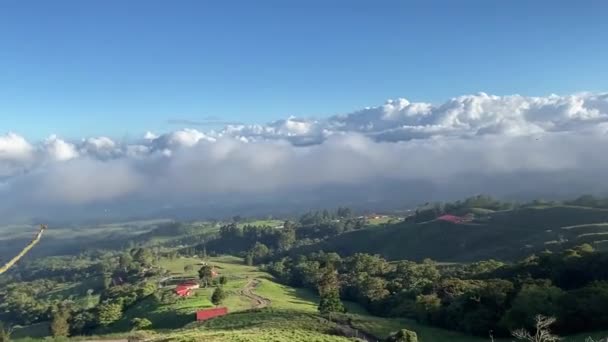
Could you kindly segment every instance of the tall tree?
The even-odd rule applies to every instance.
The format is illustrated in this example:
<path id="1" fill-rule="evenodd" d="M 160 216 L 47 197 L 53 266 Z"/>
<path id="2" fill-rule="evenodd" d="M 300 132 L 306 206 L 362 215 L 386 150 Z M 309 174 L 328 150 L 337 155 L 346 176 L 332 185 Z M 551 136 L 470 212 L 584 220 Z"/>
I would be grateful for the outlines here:
<path id="1" fill-rule="evenodd" d="M 285 221 L 284 228 L 280 230 L 279 235 L 278 242 L 278 246 L 279 250 L 287 250 L 292 247 L 296 240 L 296 232 L 295 228 L 293 224 L 288 224 L 289 221 Z"/>
<path id="2" fill-rule="evenodd" d="M 211 266 L 209 265 L 203 265 L 199 270 L 198 272 L 199 278 L 203 287 L 206 287 L 210 285 L 212 281 L 213 277 L 213 270 Z"/>
<path id="3" fill-rule="evenodd" d="M 331 313 L 341 313 L 346 311 L 339 297 L 338 291 L 334 289 L 330 291 L 322 293 L 320 296 L 320 302 L 318 307 L 318 311 L 322 314 L 328 315 L 331 317 Z"/>
<path id="4" fill-rule="evenodd" d="M 320 302 L 318 307 L 319 313 L 329 315 L 331 320 L 331 313 L 338 312 L 345 312 L 345 309 L 339 297 L 339 282 L 336 270 L 332 267 L 328 266 L 323 269 L 317 284 L 320 297 Z"/>
<path id="5" fill-rule="evenodd" d="M 53 337 L 68 337 L 69 335 L 70 328 L 69 324 L 69 320 L 71 315 L 69 308 L 64 305 L 58 305 L 52 312 L 52 319 L 50 327 Z"/>
<path id="6" fill-rule="evenodd" d="M 211 302 L 216 306 L 220 305 L 224 300 L 226 296 L 226 295 L 222 287 L 218 286 L 219 287 L 216 287 L 211 297 Z"/>

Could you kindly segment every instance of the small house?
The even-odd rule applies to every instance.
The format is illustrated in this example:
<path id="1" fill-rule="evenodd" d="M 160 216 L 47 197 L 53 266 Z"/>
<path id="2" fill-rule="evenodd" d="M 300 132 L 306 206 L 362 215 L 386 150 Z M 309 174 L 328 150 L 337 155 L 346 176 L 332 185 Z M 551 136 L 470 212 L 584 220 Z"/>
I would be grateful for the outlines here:
<path id="1" fill-rule="evenodd" d="M 200 288 L 199 284 L 195 282 L 186 282 L 180 284 L 176 286 L 175 291 L 176 294 L 181 297 L 187 297 L 191 295 L 193 291 L 194 290 Z"/>

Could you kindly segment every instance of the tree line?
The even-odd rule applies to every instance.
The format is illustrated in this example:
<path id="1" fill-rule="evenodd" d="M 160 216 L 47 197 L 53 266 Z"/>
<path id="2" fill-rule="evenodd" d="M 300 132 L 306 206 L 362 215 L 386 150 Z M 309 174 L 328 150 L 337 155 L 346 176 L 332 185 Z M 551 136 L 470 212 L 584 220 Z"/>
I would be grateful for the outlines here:
<path id="1" fill-rule="evenodd" d="M 569 334 L 608 327 L 608 314 L 605 309 L 608 305 L 608 254 L 595 252 L 587 244 L 556 254 L 548 253 L 532 256 L 515 264 L 507 265 L 491 260 L 465 265 L 440 266 L 429 259 L 419 263 L 408 261 L 389 262 L 377 255 L 357 254 L 343 258 L 337 254 L 320 252 L 294 257 L 283 257 L 267 264 L 263 267 L 281 281 L 294 287 L 305 287 L 317 290 L 326 306 L 337 312 L 343 310 L 334 302 L 337 294 L 341 300 L 357 301 L 375 315 L 393 317 L 408 317 L 423 323 L 485 337 L 491 332 L 496 336 L 509 336 L 511 331 L 521 328 L 534 329 L 536 316 L 540 315 L 557 318 L 553 329 L 560 334 Z"/>

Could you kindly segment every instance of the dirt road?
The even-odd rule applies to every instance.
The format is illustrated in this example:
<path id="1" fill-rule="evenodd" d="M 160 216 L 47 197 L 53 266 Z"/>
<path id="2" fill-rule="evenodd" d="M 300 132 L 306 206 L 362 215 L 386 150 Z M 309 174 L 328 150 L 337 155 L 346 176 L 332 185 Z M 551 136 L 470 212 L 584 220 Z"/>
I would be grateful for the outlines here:
<path id="1" fill-rule="evenodd" d="M 247 283 L 242 289 L 238 291 L 238 294 L 249 299 L 252 303 L 252 309 L 258 309 L 266 307 L 271 304 L 271 300 L 258 295 L 252 291 L 260 284 L 260 279 L 250 279 Z"/>

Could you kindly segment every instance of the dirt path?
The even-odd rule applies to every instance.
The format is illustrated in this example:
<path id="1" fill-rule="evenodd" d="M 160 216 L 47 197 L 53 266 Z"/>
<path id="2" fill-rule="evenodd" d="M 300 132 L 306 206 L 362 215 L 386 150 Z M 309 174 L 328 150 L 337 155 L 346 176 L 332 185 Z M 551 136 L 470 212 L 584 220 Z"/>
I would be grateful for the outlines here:
<path id="1" fill-rule="evenodd" d="M 251 300 L 253 309 L 258 309 L 266 307 L 271 304 L 271 300 L 258 295 L 252 291 L 260 284 L 260 279 L 250 279 L 247 283 L 242 289 L 238 291 L 238 294 Z"/>

